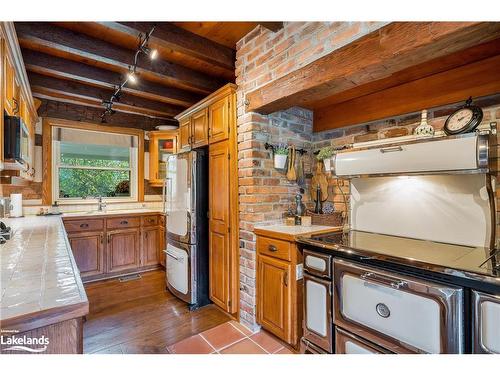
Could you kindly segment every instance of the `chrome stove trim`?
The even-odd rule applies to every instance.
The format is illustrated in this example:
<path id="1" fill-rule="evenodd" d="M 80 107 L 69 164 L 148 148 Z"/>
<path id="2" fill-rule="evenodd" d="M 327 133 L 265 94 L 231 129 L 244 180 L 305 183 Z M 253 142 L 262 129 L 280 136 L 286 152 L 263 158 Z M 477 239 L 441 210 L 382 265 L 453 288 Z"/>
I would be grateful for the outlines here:
<path id="1" fill-rule="evenodd" d="M 299 243 L 337 252 L 349 256 L 357 256 L 365 260 L 375 260 L 407 266 L 423 270 L 471 280 L 500 286 L 500 269 L 491 269 L 493 275 L 491 276 L 470 271 L 462 270 L 444 266 L 437 265 L 413 259 L 409 259 L 401 257 L 397 257 L 349 247 L 339 244 L 329 244 L 303 236 L 298 236 L 296 240 Z"/>

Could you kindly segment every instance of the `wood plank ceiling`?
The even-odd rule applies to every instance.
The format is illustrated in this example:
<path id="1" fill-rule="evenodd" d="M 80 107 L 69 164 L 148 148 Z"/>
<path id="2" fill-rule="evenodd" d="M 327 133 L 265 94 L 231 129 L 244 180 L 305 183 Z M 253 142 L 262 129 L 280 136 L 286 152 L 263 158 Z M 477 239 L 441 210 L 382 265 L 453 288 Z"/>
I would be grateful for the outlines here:
<path id="1" fill-rule="evenodd" d="M 134 55 L 139 43 L 139 34 L 145 35 L 155 24 L 155 30 L 149 41 L 148 46 L 158 51 L 158 58 L 152 61 L 142 53 L 139 58 L 136 73 L 139 79 L 135 84 L 128 82 L 120 99 L 112 108 L 118 113 L 105 117 L 109 124 L 139 127 L 149 130 L 160 124 L 177 124 L 173 117 L 228 82 L 234 82 L 235 43 L 259 23 L 217 22 L 219 32 L 203 33 L 207 28 L 206 23 L 189 23 L 181 27 L 171 22 L 16 22 L 15 25 L 33 95 L 42 100 L 41 115 L 86 121 L 98 118 L 98 113 L 103 112 L 102 101 L 110 98 L 114 90 L 123 80 L 133 62 Z M 220 29 L 231 30 L 230 37 L 221 39 Z M 268 23 L 267 27 L 276 28 L 276 23 Z"/>

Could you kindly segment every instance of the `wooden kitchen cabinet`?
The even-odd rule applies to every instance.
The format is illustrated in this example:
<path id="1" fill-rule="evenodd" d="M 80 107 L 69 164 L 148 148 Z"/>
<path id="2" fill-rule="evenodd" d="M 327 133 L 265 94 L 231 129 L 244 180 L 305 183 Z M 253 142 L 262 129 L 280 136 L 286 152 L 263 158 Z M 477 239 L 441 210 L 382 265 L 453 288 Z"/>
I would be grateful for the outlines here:
<path id="1" fill-rule="evenodd" d="M 228 143 L 220 143 L 209 148 L 209 205 L 210 209 L 209 222 L 209 268 L 210 290 L 210 299 L 217 305 L 227 311 L 230 310 L 230 285 L 228 278 L 230 273 L 229 264 L 229 236 L 230 228 L 229 217 L 230 211 L 229 184 L 230 164 Z"/>
<path id="2" fill-rule="evenodd" d="M 144 214 L 135 216 L 111 215 L 68 217 L 63 219 L 64 224 L 77 266 L 84 282 L 115 277 L 126 274 L 158 268 L 162 263 L 165 267 L 165 262 L 162 256 L 165 245 L 165 217 L 160 214 Z"/>
<path id="3" fill-rule="evenodd" d="M 209 296 L 213 303 L 237 318 L 239 306 L 239 247 L 238 168 L 236 126 L 236 84 L 227 84 L 175 117 L 180 122 L 180 141 L 187 149 L 201 147 L 208 145 L 209 167 Z"/>
<path id="4" fill-rule="evenodd" d="M 179 132 L 178 147 L 178 151 L 185 151 L 190 150 L 191 146 L 191 116 L 186 118 L 181 119 L 183 120 L 179 120 Z"/>
<path id="5" fill-rule="evenodd" d="M 177 152 L 178 131 L 153 131 L 149 133 L 149 182 L 151 186 L 159 187 L 163 185 L 163 182 L 166 177 L 167 160 L 168 156 Z"/>
<path id="6" fill-rule="evenodd" d="M 257 275 L 256 280 L 257 322 L 266 330 L 272 333 L 284 341 L 298 349 L 302 332 L 303 280 L 301 275 L 297 276 L 297 270 L 302 261 L 302 255 L 295 242 L 294 236 L 256 228 L 255 233 L 257 237 Z"/>
<path id="7" fill-rule="evenodd" d="M 9 56 L 6 52 L 6 46 L 4 46 L 3 61 L 3 67 L 4 85 L 3 89 L 4 97 L 4 108 L 7 113 L 11 116 L 15 114 L 16 105 L 15 100 L 16 91 L 15 72 L 14 67 L 12 61 Z"/>
<path id="8" fill-rule="evenodd" d="M 204 108 L 199 111 L 194 113 L 191 118 L 191 132 L 192 136 L 191 143 L 192 148 L 196 148 L 201 147 L 208 145 L 208 136 L 209 132 L 208 127 L 208 108 Z"/>
<path id="9" fill-rule="evenodd" d="M 85 232 L 81 233 L 72 234 L 68 237 L 73 254 L 82 278 L 93 276 L 101 275 L 105 273 L 104 254 L 104 237 L 102 232 Z"/>
<path id="10" fill-rule="evenodd" d="M 226 96 L 213 104 L 209 106 L 209 140 L 210 144 L 226 140 L 230 137 L 229 136 L 231 125 L 230 107 L 231 101 L 231 96 Z"/>
<path id="11" fill-rule="evenodd" d="M 108 272 L 128 271 L 140 267 L 140 231 L 137 227 L 132 229 L 129 229 L 114 231 L 107 234 L 108 260 Z"/>
<path id="12" fill-rule="evenodd" d="M 285 341 L 291 344 L 293 343 L 292 330 L 290 329 L 292 316 L 292 312 L 291 295 L 292 289 L 290 280 L 292 267 L 290 262 L 285 261 L 262 255 L 257 257 L 257 278 L 258 288 L 257 295 L 258 315 L 258 322 L 268 330 Z"/>
<path id="13" fill-rule="evenodd" d="M 150 265 L 154 265 L 160 263 L 160 259 L 159 255 L 160 251 L 160 231 L 155 227 L 143 229 L 142 238 L 142 265 L 145 266 Z"/>

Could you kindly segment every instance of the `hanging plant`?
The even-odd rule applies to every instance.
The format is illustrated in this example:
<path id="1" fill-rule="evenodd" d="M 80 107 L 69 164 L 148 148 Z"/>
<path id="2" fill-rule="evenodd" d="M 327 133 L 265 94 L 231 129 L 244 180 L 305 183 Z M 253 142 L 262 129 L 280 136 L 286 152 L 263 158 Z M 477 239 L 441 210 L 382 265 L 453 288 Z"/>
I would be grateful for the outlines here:
<path id="1" fill-rule="evenodd" d="M 274 167 L 278 169 L 284 169 L 286 164 L 286 162 L 288 155 L 288 146 L 284 144 L 280 144 L 274 147 Z"/>
<path id="2" fill-rule="evenodd" d="M 317 159 L 324 162 L 325 171 L 330 171 L 331 169 L 332 162 L 332 158 L 334 154 L 334 150 L 332 146 L 328 146 L 320 149 L 319 154 L 318 152 Z"/>

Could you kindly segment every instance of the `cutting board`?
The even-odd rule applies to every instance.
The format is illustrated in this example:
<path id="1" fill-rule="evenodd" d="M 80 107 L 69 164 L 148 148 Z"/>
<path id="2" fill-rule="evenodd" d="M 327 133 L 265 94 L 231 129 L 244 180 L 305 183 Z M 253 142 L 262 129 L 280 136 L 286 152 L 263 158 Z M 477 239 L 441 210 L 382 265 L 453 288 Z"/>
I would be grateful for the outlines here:
<path id="1" fill-rule="evenodd" d="M 316 189 L 319 184 L 321 193 L 321 201 L 323 202 L 327 200 L 328 196 L 328 182 L 327 177 L 323 170 L 323 165 L 324 165 L 322 161 L 318 161 L 316 164 L 316 170 L 312 178 L 311 183 L 311 187 L 310 192 L 311 198 L 314 202 L 316 199 Z"/>

